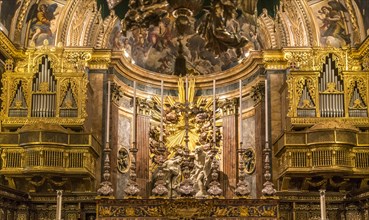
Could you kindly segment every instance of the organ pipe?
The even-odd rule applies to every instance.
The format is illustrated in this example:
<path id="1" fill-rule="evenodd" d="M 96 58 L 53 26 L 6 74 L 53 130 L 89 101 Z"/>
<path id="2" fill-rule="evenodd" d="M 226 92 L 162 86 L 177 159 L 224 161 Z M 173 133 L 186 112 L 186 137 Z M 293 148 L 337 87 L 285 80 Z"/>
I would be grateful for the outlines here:
<path id="1" fill-rule="evenodd" d="M 321 117 L 344 117 L 344 97 L 342 89 L 342 82 L 339 77 L 335 64 L 331 57 L 328 57 L 325 64 L 323 66 L 323 71 L 322 75 L 319 80 L 320 85 L 318 86 L 320 93 L 319 98 Z"/>
<path id="2" fill-rule="evenodd" d="M 42 57 L 42 62 L 39 66 L 39 71 L 34 80 L 32 86 L 33 90 L 32 101 L 32 106 L 31 115 L 34 117 L 55 117 L 55 106 L 56 108 L 55 102 L 56 98 L 55 97 L 55 82 L 54 78 L 52 74 L 52 70 L 50 67 L 50 62 L 46 56 Z M 43 87 L 39 86 L 42 85 Z"/>

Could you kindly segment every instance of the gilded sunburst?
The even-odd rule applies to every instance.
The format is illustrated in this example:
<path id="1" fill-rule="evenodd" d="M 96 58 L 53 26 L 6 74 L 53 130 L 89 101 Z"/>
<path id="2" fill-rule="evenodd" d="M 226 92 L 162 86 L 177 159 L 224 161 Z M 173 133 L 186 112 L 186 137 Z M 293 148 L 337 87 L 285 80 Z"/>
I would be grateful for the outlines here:
<path id="1" fill-rule="evenodd" d="M 178 97 L 168 96 L 164 98 L 163 109 L 163 144 L 165 149 L 164 153 L 160 153 L 159 146 L 160 148 L 160 125 L 154 126 L 151 128 L 150 135 L 150 145 L 151 155 L 154 163 L 158 163 L 160 156 L 164 156 L 164 158 L 170 158 L 180 151 L 186 148 L 186 118 L 188 118 L 188 148 L 190 152 L 193 152 L 197 146 L 202 146 L 205 151 L 210 150 L 213 142 L 213 112 L 212 108 L 214 102 L 213 98 L 199 97 L 195 97 L 195 78 L 190 78 L 187 82 L 184 78 L 179 78 L 178 85 Z M 161 120 L 161 97 L 156 96 L 152 99 L 156 105 L 153 114 L 153 119 L 157 122 Z M 217 134 L 216 136 L 217 148 L 219 147 L 220 137 L 220 133 L 219 129 L 216 129 Z M 188 102 L 186 102 L 186 84 L 188 88 Z M 222 126 L 221 125 L 220 121 L 216 123 L 216 127 Z"/>

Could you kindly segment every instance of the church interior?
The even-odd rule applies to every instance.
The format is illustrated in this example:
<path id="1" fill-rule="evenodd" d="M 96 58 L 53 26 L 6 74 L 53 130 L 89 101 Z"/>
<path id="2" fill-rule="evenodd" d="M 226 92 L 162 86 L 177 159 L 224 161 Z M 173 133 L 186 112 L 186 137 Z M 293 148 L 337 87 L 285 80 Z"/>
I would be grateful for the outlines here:
<path id="1" fill-rule="evenodd" d="M 40 220 L 197 219 L 304 220 L 369 220 L 369 36 L 369 2 L 363 0 L 0 0 L 0 220 Z"/>

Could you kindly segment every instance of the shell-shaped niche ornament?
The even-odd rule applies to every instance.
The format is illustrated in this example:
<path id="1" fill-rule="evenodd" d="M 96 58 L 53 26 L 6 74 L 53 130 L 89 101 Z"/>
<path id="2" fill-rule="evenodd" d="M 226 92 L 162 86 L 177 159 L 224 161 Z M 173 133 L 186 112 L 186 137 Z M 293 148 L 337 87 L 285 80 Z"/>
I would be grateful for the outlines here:
<path id="1" fill-rule="evenodd" d="M 121 147 L 118 152 L 117 161 L 117 167 L 118 171 L 122 173 L 126 173 L 129 169 L 131 163 L 128 151 L 127 150 L 125 147 Z"/>
<path id="2" fill-rule="evenodd" d="M 256 160 L 256 156 L 255 152 L 253 148 L 247 148 L 243 154 L 242 155 L 242 159 L 244 163 L 245 169 L 245 173 L 250 175 L 251 174 L 255 171 Z"/>

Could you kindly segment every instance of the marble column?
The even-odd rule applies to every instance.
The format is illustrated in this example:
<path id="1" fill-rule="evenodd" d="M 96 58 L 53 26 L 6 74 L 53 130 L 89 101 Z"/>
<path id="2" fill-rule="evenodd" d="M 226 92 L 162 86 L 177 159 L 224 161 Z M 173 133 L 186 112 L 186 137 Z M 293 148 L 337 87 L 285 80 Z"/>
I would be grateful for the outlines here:
<path id="1" fill-rule="evenodd" d="M 120 86 L 117 84 L 112 82 L 111 85 L 111 92 L 110 125 L 110 146 L 112 151 L 111 156 L 111 180 L 115 194 L 116 197 L 119 190 L 120 191 L 119 187 L 121 187 L 118 182 L 119 175 L 121 175 L 117 167 L 118 152 L 121 146 L 123 146 L 119 143 L 118 139 L 119 135 L 118 129 L 119 131 L 119 111 L 120 101 L 123 96 L 123 93 Z"/>
<path id="2" fill-rule="evenodd" d="M 255 167 L 256 173 L 256 197 L 259 198 L 262 196 L 263 183 L 264 175 L 263 177 L 264 169 L 263 165 L 264 157 L 263 148 L 265 144 L 265 103 L 264 99 L 265 87 L 263 83 L 260 83 L 252 88 L 252 97 L 254 101 L 255 115 L 255 145 L 256 163 Z"/>
<path id="3" fill-rule="evenodd" d="M 145 197 L 149 197 L 151 190 L 150 188 L 151 184 L 147 181 L 150 180 L 149 163 L 150 160 L 149 155 L 150 155 L 149 148 L 149 140 L 150 124 L 150 120 L 151 116 L 150 115 L 151 109 L 149 104 L 147 100 L 138 99 L 139 105 L 138 103 L 137 126 L 137 143 L 136 145 L 138 150 L 137 153 L 136 169 L 137 179 L 137 183 L 141 191 L 140 196 Z"/>
<path id="4" fill-rule="evenodd" d="M 237 102 L 236 98 L 231 100 L 227 100 L 224 102 L 229 102 L 222 105 L 223 106 L 222 110 L 223 114 L 222 118 L 223 120 L 223 175 L 221 175 L 221 179 L 222 187 L 224 194 L 225 198 L 233 198 L 235 194 L 234 195 L 233 189 L 235 189 L 237 182 L 237 178 L 236 180 L 238 170 L 237 169 L 238 154 L 237 150 L 238 146 L 238 139 L 237 124 L 238 118 L 236 114 Z"/>

